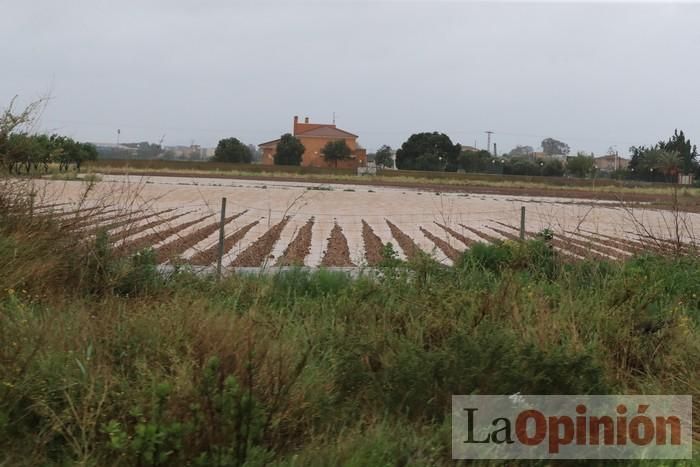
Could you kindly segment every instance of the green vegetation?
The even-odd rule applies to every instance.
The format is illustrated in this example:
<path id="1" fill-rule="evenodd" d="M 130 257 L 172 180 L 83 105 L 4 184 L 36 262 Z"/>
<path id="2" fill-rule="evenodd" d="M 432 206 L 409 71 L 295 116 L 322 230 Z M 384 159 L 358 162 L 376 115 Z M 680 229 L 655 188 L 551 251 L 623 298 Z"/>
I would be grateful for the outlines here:
<path id="1" fill-rule="evenodd" d="M 250 148 L 235 138 L 226 138 L 219 141 L 211 161 L 217 162 L 236 163 L 250 163 L 252 160 L 252 154 Z"/>
<path id="2" fill-rule="evenodd" d="M 594 157 L 581 152 L 580 152 L 574 157 L 567 159 L 566 169 L 569 173 L 577 177 L 584 178 L 594 173 L 595 165 Z"/>
<path id="3" fill-rule="evenodd" d="M 378 168 L 385 168 L 393 166 L 393 151 L 391 147 L 387 145 L 383 145 L 374 153 L 374 162 Z"/>
<path id="4" fill-rule="evenodd" d="M 282 135 L 276 147 L 276 151 L 274 157 L 274 161 L 275 165 L 292 166 L 300 166 L 305 149 L 305 148 L 299 139 L 287 132 L 286 134 Z"/>
<path id="5" fill-rule="evenodd" d="M 642 256 L 624 263 L 562 261 L 548 244 L 551 233 L 543 232 L 539 241 L 475 246 L 451 269 L 420 256 L 409 264 L 399 261 L 392 246 L 386 245 L 381 273 L 352 279 L 340 273 L 295 271 L 271 276 L 234 276 L 218 281 L 179 270 L 165 276 L 158 272 L 150 250 L 125 259 L 114 256 L 103 233 L 92 238 L 60 230 L 50 218 L 35 215 L 23 198 L 0 190 L 0 385 L 0 465 L 250 465 L 454 465 L 450 458 L 450 395 L 455 394 L 600 394 L 609 393 L 700 394 L 700 258 Z"/>
<path id="6" fill-rule="evenodd" d="M 41 169 L 47 174 L 50 164 L 57 164 L 60 172 L 68 171 L 73 165 L 78 173 L 84 161 L 97 161 L 97 150 L 92 144 L 79 142 L 68 137 L 55 134 L 49 135 L 33 133 L 33 127 L 42 107 L 46 103 L 46 98 L 40 99 L 29 104 L 22 110 L 15 110 L 16 96 L 0 114 L 0 171 L 7 171 L 12 174 L 28 173 Z"/>
<path id="7" fill-rule="evenodd" d="M 350 148 L 344 140 L 338 140 L 334 141 L 330 141 L 320 150 L 325 161 L 329 163 L 333 163 L 334 167 L 337 167 L 338 162 L 349 158 L 352 152 Z"/>
<path id="8" fill-rule="evenodd" d="M 551 138 L 546 138 L 541 142 L 541 146 L 544 153 L 548 155 L 568 155 L 570 151 L 569 145 L 561 141 Z"/>
<path id="9" fill-rule="evenodd" d="M 401 148 L 397 150 L 396 157 L 396 167 L 403 170 L 442 171 L 455 172 L 458 168 L 458 160 L 460 153 L 462 147 L 458 144 L 453 144 L 451 140 L 446 134 L 435 132 L 426 132 L 411 135 L 407 141 L 402 144 Z"/>
<path id="10" fill-rule="evenodd" d="M 697 148 L 685 135 L 683 131 L 675 130 L 673 135 L 666 141 L 659 141 L 656 145 L 649 147 L 642 146 L 629 148 L 632 153 L 629 169 L 635 178 L 656 181 L 673 181 L 679 172 L 684 174 L 695 173 L 696 177 L 700 176 L 700 164 L 698 164 L 698 155 Z"/>

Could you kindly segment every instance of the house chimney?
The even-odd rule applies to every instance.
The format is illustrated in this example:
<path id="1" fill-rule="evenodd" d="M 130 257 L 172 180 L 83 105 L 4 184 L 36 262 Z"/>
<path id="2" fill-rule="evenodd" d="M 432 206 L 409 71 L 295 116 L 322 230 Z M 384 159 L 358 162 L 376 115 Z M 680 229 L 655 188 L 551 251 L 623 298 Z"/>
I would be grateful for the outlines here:
<path id="1" fill-rule="evenodd" d="M 305 119 L 304 123 L 308 124 L 309 122 L 309 117 L 305 117 Z"/>
<path id="2" fill-rule="evenodd" d="M 296 125 L 298 122 L 299 117 L 295 115 L 294 118 L 294 124 Z"/>

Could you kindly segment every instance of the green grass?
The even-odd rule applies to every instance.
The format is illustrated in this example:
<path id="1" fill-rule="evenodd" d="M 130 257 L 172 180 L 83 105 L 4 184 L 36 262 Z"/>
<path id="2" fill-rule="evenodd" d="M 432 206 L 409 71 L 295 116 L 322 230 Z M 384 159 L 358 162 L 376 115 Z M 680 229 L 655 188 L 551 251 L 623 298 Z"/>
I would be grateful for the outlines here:
<path id="1" fill-rule="evenodd" d="M 124 260 L 113 256 L 104 238 L 87 239 L 62 233 L 49 219 L 27 219 L 24 208 L 9 207 L 0 194 L 0 372 L 0 465 L 349 465 L 454 465 L 450 458 L 450 398 L 452 394 L 603 394 L 607 393 L 700 394 L 700 258 L 642 256 L 623 263 L 589 262 L 566 264 L 542 241 L 475 247 L 450 269 L 422 257 L 409 264 L 389 260 L 381 273 L 353 279 L 341 273 L 297 270 L 273 276 L 232 276 L 219 281 L 181 271 L 167 277 L 160 276 L 148 251 Z"/>

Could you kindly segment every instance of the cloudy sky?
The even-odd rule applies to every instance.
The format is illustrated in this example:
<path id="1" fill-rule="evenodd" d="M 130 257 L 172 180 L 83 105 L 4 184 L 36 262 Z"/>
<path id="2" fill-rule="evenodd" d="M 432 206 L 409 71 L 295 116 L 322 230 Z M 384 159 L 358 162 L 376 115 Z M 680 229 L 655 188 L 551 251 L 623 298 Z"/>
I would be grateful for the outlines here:
<path id="1" fill-rule="evenodd" d="M 53 97 L 43 116 L 42 128 L 97 142 L 115 142 L 118 127 L 123 141 L 161 140 L 167 145 L 192 143 L 213 147 L 221 137 L 235 136 L 247 143 L 261 143 L 290 130 L 293 115 L 309 116 L 312 121 L 330 122 L 335 111 L 337 126 L 360 135 L 360 142 L 371 151 L 383 143 L 398 147 L 413 131 L 442 131 L 461 144 L 486 146 L 485 130 L 492 130 L 500 153 L 520 143 L 537 147 L 542 139 L 551 136 L 568 142 L 572 148 L 602 153 L 614 145 L 624 154 L 630 145 L 654 143 L 681 127 L 693 140 L 700 139 L 700 3 L 479 3 L 463 1 L 151 0 L 0 0 L 0 103 L 4 107 L 16 93 L 24 103 L 49 91 Z"/>

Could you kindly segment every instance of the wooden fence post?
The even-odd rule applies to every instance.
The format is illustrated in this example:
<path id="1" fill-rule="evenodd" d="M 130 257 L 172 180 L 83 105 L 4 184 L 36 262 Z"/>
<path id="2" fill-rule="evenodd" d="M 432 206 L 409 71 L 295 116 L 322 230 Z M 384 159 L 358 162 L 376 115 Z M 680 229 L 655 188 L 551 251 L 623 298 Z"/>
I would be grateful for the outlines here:
<path id="1" fill-rule="evenodd" d="M 222 262 L 224 251 L 224 237 L 226 208 L 226 203 L 227 199 L 223 196 L 221 203 L 221 214 L 220 221 L 219 238 L 217 260 L 217 279 L 221 279 L 222 267 Z"/>

